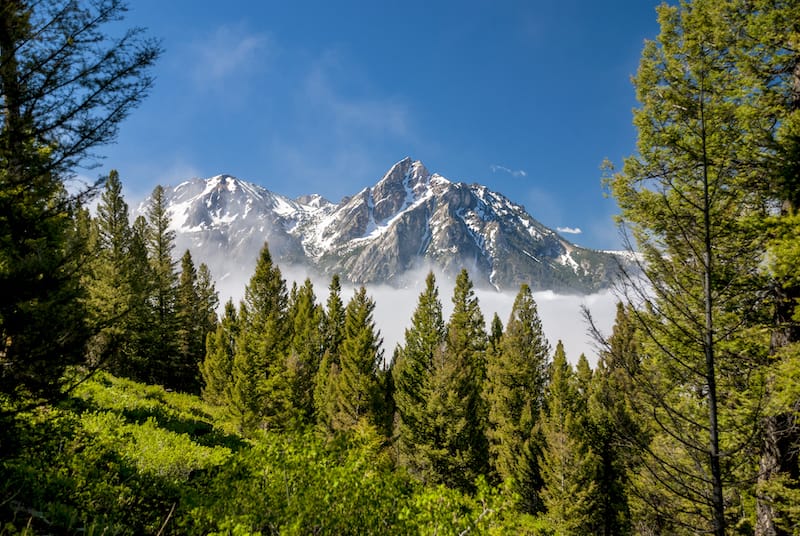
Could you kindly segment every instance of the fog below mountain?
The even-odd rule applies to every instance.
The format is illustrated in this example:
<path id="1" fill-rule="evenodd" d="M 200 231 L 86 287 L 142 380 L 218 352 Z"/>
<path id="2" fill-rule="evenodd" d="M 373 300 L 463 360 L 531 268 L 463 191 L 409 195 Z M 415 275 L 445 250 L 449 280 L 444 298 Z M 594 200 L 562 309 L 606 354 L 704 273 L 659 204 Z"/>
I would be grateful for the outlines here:
<path id="1" fill-rule="evenodd" d="M 574 364 L 582 352 L 594 367 L 597 360 L 597 349 L 588 332 L 588 326 L 582 315 L 582 307 L 588 308 L 601 332 L 610 334 L 616 312 L 617 297 L 610 291 L 584 295 L 557 294 L 551 291 L 541 291 L 533 293 L 545 334 L 554 350 L 558 339 L 563 342 L 568 359 Z M 390 362 L 395 346 L 403 343 L 405 329 L 409 327 L 420 294 L 423 290 L 427 270 L 419 270 L 407 279 L 413 282 L 401 289 L 386 285 L 364 285 L 375 302 L 374 320 L 382 336 L 386 362 Z M 506 326 L 517 292 L 500 292 L 490 289 L 476 287 L 475 292 L 488 327 L 495 312 Z M 303 267 L 280 267 L 288 289 L 294 281 L 300 286 L 308 276 L 312 280 L 318 304 L 326 304 L 330 280 L 309 274 Z M 231 297 L 237 304 L 244 296 L 244 290 L 251 275 L 235 275 L 231 274 L 219 279 L 217 283 L 221 305 Z M 445 320 L 449 318 L 453 308 L 451 300 L 455 281 L 437 272 L 437 282 Z M 357 288 L 352 285 L 342 281 L 342 300 L 347 303 Z"/>

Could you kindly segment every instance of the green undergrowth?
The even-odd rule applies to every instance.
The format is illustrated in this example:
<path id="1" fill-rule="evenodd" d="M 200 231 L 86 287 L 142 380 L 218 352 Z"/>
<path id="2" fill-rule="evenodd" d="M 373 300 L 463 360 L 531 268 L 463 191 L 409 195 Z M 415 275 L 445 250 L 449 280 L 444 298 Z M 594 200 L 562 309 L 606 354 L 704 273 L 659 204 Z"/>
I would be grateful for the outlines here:
<path id="1" fill-rule="evenodd" d="M 141 384 L 99 373 L 77 387 L 61 405 L 13 413 L 4 419 L 0 439 L 0 534 L 435 534 L 545 533 L 534 521 L 516 514 L 509 496 L 480 482 L 473 497 L 442 487 L 425 486 L 396 468 L 380 437 L 368 425 L 349 435 L 328 440 L 311 431 L 263 434 L 246 440 L 235 433 L 220 410 L 191 395 L 166 392 L 162 387 Z"/>

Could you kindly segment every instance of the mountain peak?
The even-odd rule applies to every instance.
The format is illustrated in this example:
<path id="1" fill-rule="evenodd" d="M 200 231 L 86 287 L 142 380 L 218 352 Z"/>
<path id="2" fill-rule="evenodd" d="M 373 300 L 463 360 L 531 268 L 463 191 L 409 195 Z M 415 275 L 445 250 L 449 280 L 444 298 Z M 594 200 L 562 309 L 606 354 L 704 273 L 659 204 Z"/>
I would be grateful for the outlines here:
<path id="1" fill-rule="evenodd" d="M 449 181 L 441 175 L 429 173 L 423 163 L 407 157 L 394 164 L 375 184 L 335 205 L 317 194 L 300 196 L 295 201 L 225 173 L 206 179 L 192 179 L 166 191 L 172 228 L 177 232 L 176 252 L 188 248 L 219 277 L 238 271 L 248 274 L 263 243 L 268 241 L 274 258 L 283 263 L 302 263 L 325 274 L 338 273 L 353 283 L 382 283 L 403 284 L 408 271 L 421 267 L 436 267 L 450 274 L 468 267 L 476 284 L 515 289 L 523 282 L 535 289 L 590 291 L 607 286 L 617 265 L 616 255 L 586 250 L 568 243 L 528 214 L 523 207 L 484 186 Z"/>

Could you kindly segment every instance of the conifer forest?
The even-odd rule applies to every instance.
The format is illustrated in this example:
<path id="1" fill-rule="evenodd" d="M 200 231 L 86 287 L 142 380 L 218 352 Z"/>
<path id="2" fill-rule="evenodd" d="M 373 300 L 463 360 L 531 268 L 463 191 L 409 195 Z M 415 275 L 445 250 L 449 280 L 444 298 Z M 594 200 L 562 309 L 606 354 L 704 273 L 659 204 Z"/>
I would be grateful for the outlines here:
<path id="1" fill-rule="evenodd" d="M 684 0 L 657 8 L 660 33 L 645 44 L 633 82 L 639 104 L 633 113 L 638 148 L 623 163 L 604 163 L 602 185 L 619 206 L 618 225 L 637 261 L 614 282 L 619 302 L 611 334 L 600 331 L 588 310 L 583 321 L 598 345 L 596 359 L 566 355 L 562 342 L 546 340 L 532 290 L 523 283 L 508 318 L 485 318 L 467 270 L 459 272 L 452 296 L 441 296 L 434 272 L 428 275 L 400 345 L 384 350 L 368 289 L 345 292 L 338 274 L 325 287 L 287 282 L 265 243 L 239 303 L 221 302 L 209 267 L 175 248 L 162 187 L 155 187 L 144 213 L 134 218 L 116 170 L 91 185 L 74 181 L 76 170 L 94 164 L 156 82 L 150 70 L 162 54 L 161 43 L 139 27 L 116 33 L 128 7 L 123 0 L 0 1 L 0 534 L 279 534 L 800 535 L 800 2 L 793 0 Z M 452 302 L 452 315 L 444 317 L 443 300 Z"/>

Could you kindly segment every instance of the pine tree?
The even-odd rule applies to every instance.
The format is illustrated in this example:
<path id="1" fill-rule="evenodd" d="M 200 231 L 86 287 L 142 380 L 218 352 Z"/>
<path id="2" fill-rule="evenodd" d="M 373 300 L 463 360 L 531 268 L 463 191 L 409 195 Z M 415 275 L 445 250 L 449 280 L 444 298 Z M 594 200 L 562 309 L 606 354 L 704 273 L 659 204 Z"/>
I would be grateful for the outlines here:
<path id="1" fill-rule="evenodd" d="M 559 340 L 552 362 L 546 404 L 542 417 L 542 428 L 545 444 L 541 458 L 541 464 L 544 486 L 542 493 L 547 517 L 557 535 L 579 535 L 596 533 L 596 513 L 593 508 L 592 497 L 598 495 L 597 484 L 592 477 L 597 463 L 596 455 L 587 447 L 581 436 L 582 428 L 577 407 L 581 405 L 581 396 L 578 380 L 564 353 L 563 346 Z"/>
<path id="2" fill-rule="evenodd" d="M 529 287 L 523 283 L 516 298 L 505 330 L 498 344 L 498 352 L 491 354 L 487 369 L 486 396 L 489 407 L 489 425 L 487 434 L 490 441 L 491 462 L 494 470 L 502 480 L 514 482 L 516 492 L 521 496 L 524 509 L 532 514 L 542 509 L 538 491 L 541 486 L 538 463 L 538 451 L 540 447 L 536 439 L 537 422 L 543 406 L 550 348 L 543 332 L 536 305 Z"/>
<path id="3" fill-rule="evenodd" d="M 124 376 L 140 381 L 151 381 L 150 361 L 151 350 L 155 344 L 155 317 L 153 313 L 152 302 L 154 280 L 152 267 L 150 263 L 147 242 L 148 225 L 145 217 L 140 215 L 135 219 L 131 229 L 131 234 L 128 270 L 131 288 L 131 297 L 128 310 L 127 321 L 131 338 L 127 361 L 119 372 Z"/>
<path id="4" fill-rule="evenodd" d="M 183 391 L 199 393 L 200 385 L 199 366 L 205 354 L 205 341 L 209 324 L 209 303 L 204 303 L 200 295 L 200 284 L 190 251 L 186 250 L 181 259 L 181 268 L 179 281 L 176 291 L 175 314 L 175 326 L 176 352 L 170 370 L 171 377 L 168 383 L 170 387 Z M 211 299 L 207 295 L 204 299 Z"/>
<path id="5" fill-rule="evenodd" d="M 430 393 L 429 380 L 432 373 L 434 355 L 442 350 L 445 338 L 445 326 L 434 274 L 430 272 L 426 279 L 426 287 L 419 297 L 417 307 L 413 313 L 411 327 L 405 330 L 405 344 L 398 351 L 392 370 L 398 419 L 397 426 L 397 443 L 400 463 L 408 468 L 413 474 L 420 474 L 425 462 L 419 459 L 418 445 L 423 443 L 428 430 L 427 413 L 427 401 Z"/>
<path id="6" fill-rule="evenodd" d="M 292 424 L 298 414 L 291 404 L 291 394 L 285 366 L 289 345 L 289 327 L 287 315 L 287 289 L 279 268 L 273 264 L 268 246 L 266 243 L 260 253 L 253 276 L 245 290 L 245 298 L 240 316 L 240 329 L 233 365 L 232 411 L 241 430 L 249 432 L 258 428 L 282 429 Z"/>
<path id="7" fill-rule="evenodd" d="M 323 355 L 317 372 L 314 377 L 314 398 L 315 412 L 317 424 L 327 432 L 332 432 L 330 425 L 333 419 L 333 395 L 331 387 L 339 373 L 340 365 L 339 353 L 344 334 L 345 307 L 341 297 L 341 287 L 338 275 L 334 275 L 329 286 L 329 295 L 323 317 Z"/>
<path id="8" fill-rule="evenodd" d="M 797 269 L 800 253 L 797 237 L 800 233 L 800 52 L 797 45 L 800 34 L 800 6 L 795 2 L 756 1 L 750 2 L 729 2 L 730 19 L 739 28 L 737 46 L 732 49 L 740 79 L 741 91 L 750 98 L 739 109 L 752 119 L 739 150 L 742 166 L 759 169 L 763 174 L 749 185 L 750 190 L 765 196 L 775 209 L 765 221 L 756 221 L 770 239 L 767 250 L 769 280 L 764 290 L 770 295 L 771 311 L 764 323 L 770 331 L 767 394 L 771 401 L 760 425 L 762 438 L 755 496 L 757 501 L 755 534 L 759 536 L 791 534 L 800 523 L 800 511 L 785 506 L 795 504 L 800 497 L 800 461 L 796 449 L 800 441 L 797 411 L 786 411 L 800 406 L 800 397 L 793 398 L 783 391 L 787 372 L 797 370 L 800 359 L 800 282 Z"/>
<path id="9" fill-rule="evenodd" d="M 94 221 L 94 238 L 91 248 L 93 255 L 90 274 L 87 283 L 88 295 L 87 299 L 93 324 L 97 332 L 92 338 L 88 347 L 89 358 L 92 362 L 101 363 L 116 375 L 127 375 L 130 369 L 130 357 L 132 335 L 127 316 L 134 300 L 130 268 L 132 231 L 130 226 L 128 206 L 122 195 L 122 186 L 117 172 L 113 169 L 109 174 L 97 208 L 97 215 Z"/>
<path id="10" fill-rule="evenodd" d="M 428 424 L 427 441 L 419 447 L 420 456 L 424 463 L 423 479 L 464 490 L 471 490 L 478 476 L 486 474 L 488 466 L 488 446 L 485 434 L 487 412 L 481 393 L 485 376 L 485 352 L 487 338 L 483 316 L 466 269 L 462 270 L 457 278 L 453 296 L 454 310 L 447 325 L 444 348 L 434 355 L 432 373 L 429 381 L 430 393 L 427 403 L 426 418 Z"/>
<path id="11" fill-rule="evenodd" d="M 498 314 L 495 312 L 492 319 L 488 336 L 487 347 L 487 357 L 499 355 L 500 349 L 500 343 L 503 335 L 504 329 L 502 322 Z"/>
<path id="12" fill-rule="evenodd" d="M 323 349 L 323 320 L 322 309 L 316 302 L 311 279 L 306 279 L 303 286 L 293 292 L 294 297 L 289 310 L 289 317 L 292 324 L 292 340 L 287 362 L 288 377 L 292 393 L 293 406 L 301 412 L 301 418 L 304 423 L 312 423 L 314 416 L 314 379 L 320 367 Z"/>
<path id="13" fill-rule="evenodd" d="M 172 369 L 176 363 L 178 352 L 175 336 L 176 328 L 176 294 L 178 282 L 178 275 L 172 253 L 174 246 L 175 232 L 169 229 L 170 219 L 167 210 L 167 202 L 163 187 L 159 185 L 153 189 L 147 209 L 147 244 L 152 282 L 151 288 L 152 292 L 149 302 L 152 308 L 151 343 L 147 356 L 142 356 L 147 362 L 147 376 L 153 382 L 165 385 L 170 383 L 172 376 Z"/>
<path id="14" fill-rule="evenodd" d="M 641 306 L 636 318 L 646 337 L 636 389 L 645 405 L 653 436 L 644 458 L 653 494 L 661 494 L 661 501 L 649 501 L 656 515 L 693 530 L 705 529 L 720 536 L 738 520 L 741 482 L 755 478 L 754 468 L 742 457 L 751 451 L 755 436 L 744 432 L 754 428 L 762 407 L 764 366 L 768 344 L 761 330 L 752 329 L 763 312 L 761 263 L 764 257 L 764 235 L 754 223 L 769 213 L 769 201 L 752 186 L 761 182 L 763 170 L 749 158 L 762 152 L 748 142 L 762 120 L 749 106 L 759 91 L 748 88 L 736 66 L 736 51 L 743 33 L 740 10 L 744 4 L 699 0 L 658 8 L 661 33 L 656 42 L 647 42 L 635 81 L 640 106 L 633 118 L 639 134 L 637 156 L 626 159 L 624 169 L 610 184 L 622 210 L 621 218 L 645 258 L 641 271 L 648 283 L 642 286 L 640 276 L 628 278 L 627 301 Z"/>
<path id="15" fill-rule="evenodd" d="M 347 304 L 345 315 L 344 337 L 341 344 L 339 359 L 339 374 L 330 378 L 333 397 L 333 411 L 331 428 L 336 431 L 347 431 L 355 429 L 362 421 L 374 426 L 383 432 L 380 421 L 382 401 L 382 394 L 378 371 L 383 362 L 382 340 L 373 320 L 374 302 L 367 294 L 365 288 L 361 287 Z"/>
<path id="16" fill-rule="evenodd" d="M 218 322 L 217 309 L 219 305 L 219 296 L 210 270 L 205 263 L 201 263 L 197 271 L 197 280 L 196 291 L 198 298 L 198 322 L 201 327 L 203 345 L 206 338 L 207 334 L 215 330 Z"/>
<path id="17" fill-rule="evenodd" d="M 214 331 L 209 333 L 207 337 L 205 358 L 200 367 L 203 384 L 202 393 L 203 399 L 212 404 L 219 406 L 228 406 L 232 405 L 233 367 L 234 357 L 236 353 L 236 342 L 239 337 L 239 329 L 237 311 L 231 299 L 225 305 L 223 317 Z"/>
<path id="18" fill-rule="evenodd" d="M 78 221 L 81 206 L 96 191 L 94 186 L 70 194 L 65 186 L 78 166 L 92 167 L 95 149 L 114 140 L 120 121 L 143 99 L 152 80 L 146 73 L 160 53 L 157 44 L 142 38 L 141 30 L 128 30 L 123 40 L 102 33 L 108 23 L 117 23 L 126 8 L 121 1 L 86 3 L 56 0 L 49 2 L 5 2 L 0 10 L 0 92 L 4 104 L 0 121 L 0 307 L 0 391 L 15 397 L 56 398 L 60 395 L 65 367 L 83 361 L 85 345 L 90 336 L 83 305 L 84 293 L 80 280 L 86 257 L 86 237 L 82 223 Z"/>

